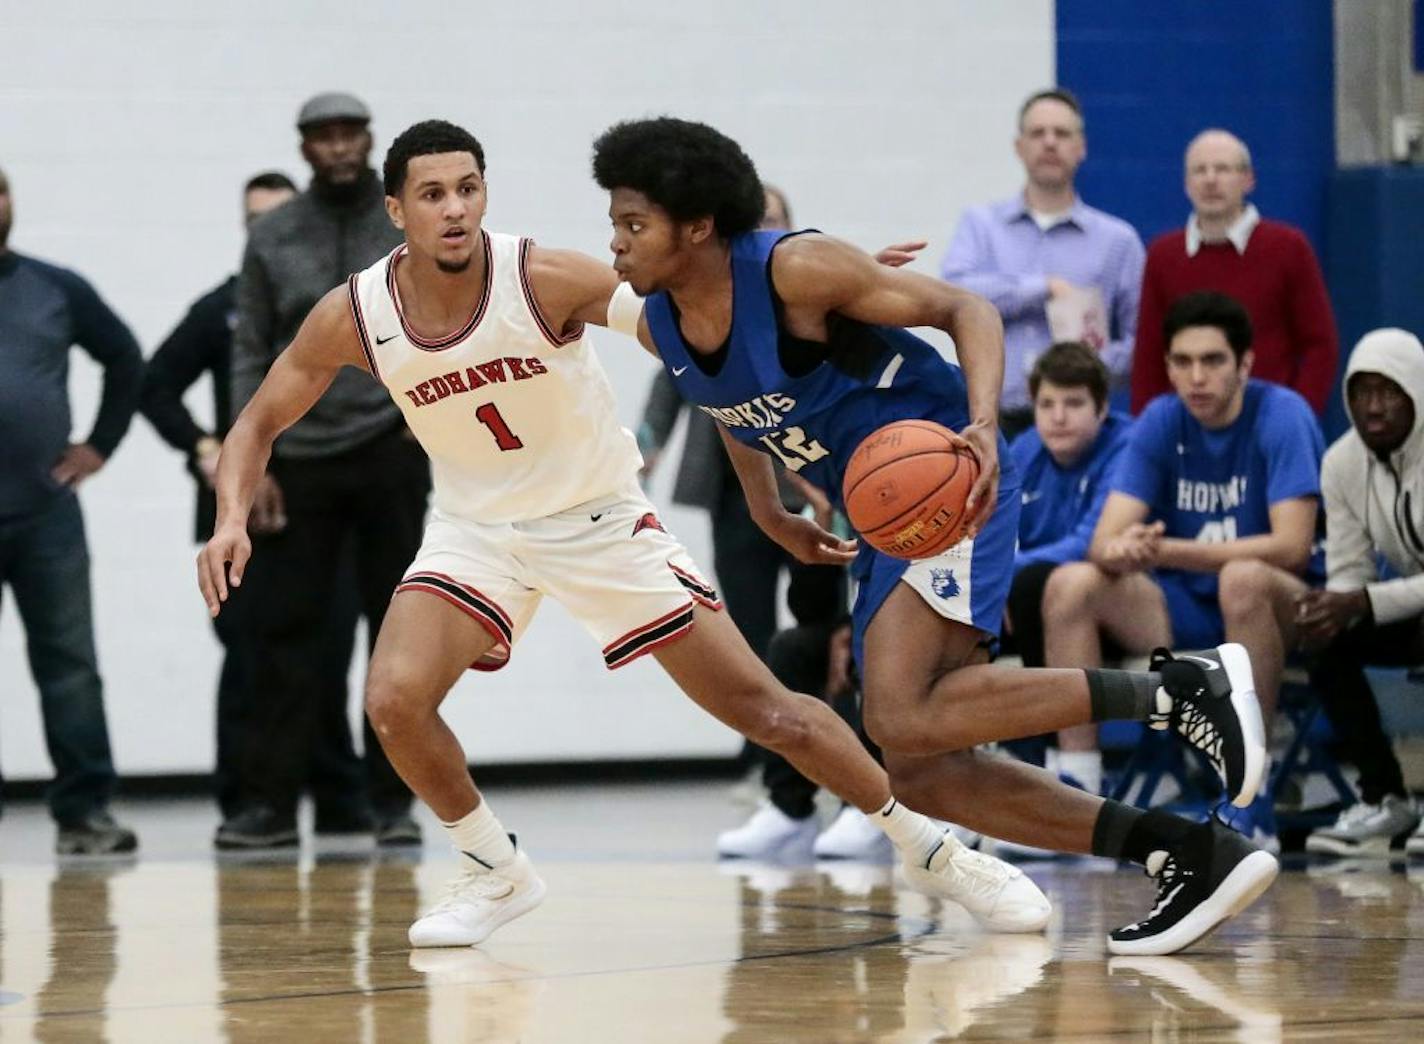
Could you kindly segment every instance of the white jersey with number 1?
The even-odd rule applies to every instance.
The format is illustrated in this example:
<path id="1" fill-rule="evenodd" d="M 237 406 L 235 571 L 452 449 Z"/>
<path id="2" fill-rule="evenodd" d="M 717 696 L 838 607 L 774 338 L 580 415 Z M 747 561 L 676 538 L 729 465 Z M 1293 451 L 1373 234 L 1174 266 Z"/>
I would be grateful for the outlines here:
<path id="1" fill-rule="evenodd" d="M 350 277 L 348 286 L 356 327 L 371 371 L 385 384 L 432 463 L 435 508 L 445 514 L 489 525 L 546 517 L 628 487 L 642 463 L 633 435 L 619 425 L 611 385 L 582 326 L 567 335 L 551 328 L 540 313 L 526 275 L 530 239 L 485 231 L 482 236 L 486 268 L 484 290 L 461 328 L 438 340 L 422 339 L 405 320 L 395 274 L 407 251 L 404 244 L 369 268 Z"/>

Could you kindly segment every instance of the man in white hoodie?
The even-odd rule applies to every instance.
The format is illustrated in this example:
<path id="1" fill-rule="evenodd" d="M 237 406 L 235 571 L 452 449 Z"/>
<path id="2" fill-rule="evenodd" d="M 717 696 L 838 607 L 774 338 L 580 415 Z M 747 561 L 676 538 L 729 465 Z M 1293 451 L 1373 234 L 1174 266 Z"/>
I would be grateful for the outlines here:
<path id="1" fill-rule="evenodd" d="M 1353 426 L 1325 453 L 1321 478 L 1327 525 L 1327 588 L 1306 592 L 1297 601 L 1297 621 L 1302 638 L 1322 651 L 1311 677 L 1349 760 L 1360 769 L 1361 802 L 1344 811 L 1335 824 L 1312 832 L 1305 845 L 1308 851 L 1335 855 L 1388 854 L 1392 844 L 1405 843 L 1410 855 L 1424 855 L 1424 830 L 1420 830 L 1420 815 L 1404 785 L 1400 765 L 1381 726 L 1378 708 L 1363 671 L 1364 665 L 1424 664 L 1424 345 L 1408 331 L 1388 327 L 1367 333 L 1354 348 L 1347 367 L 1344 391 Z M 1387 579 L 1381 578 L 1380 560 L 1388 565 Z"/>

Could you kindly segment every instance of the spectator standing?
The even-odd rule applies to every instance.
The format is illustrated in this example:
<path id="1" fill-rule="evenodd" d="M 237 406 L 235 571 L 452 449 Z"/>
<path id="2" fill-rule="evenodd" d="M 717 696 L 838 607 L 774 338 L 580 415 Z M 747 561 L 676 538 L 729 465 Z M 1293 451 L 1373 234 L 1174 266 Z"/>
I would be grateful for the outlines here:
<path id="1" fill-rule="evenodd" d="M 103 467 L 125 434 L 139 399 L 143 358 L 132 334 L 85 280 L 74 272 L 10 251 L 8 241 L 14 218 L 9 179 L 0 171 L 0 448 L 0 592 L 8 585 L 25 632 L 31 671 L 39 692 L 47 746 L 56 774 L 47 799 L 58 828 L 56 848 L 61 855 L 127 852 L 137 848 L 136 835 L 114 821 L 108 806 L 116 783 L 93 630 L 88 546 L 77 487 Z M 86 440 L 70 443 L 72 419 L 68 390 L 69 352 L 76 343 L 104 368 L 99 413 Z"/>
<path id="2" fill-rule="evenodd" d="M 1322 468 L 1322 486 L 1327 517 L 1326 589 L 1304 593 L 1298 603 L 1298 624 L 1305 639 L 1317 649 L 1310 674 L 1347 758 L 1358 767 L 1361 802 L 1345 810 L 1334 825 L 1315 831 L 1306 841 L 1307 851 L 1344 856 L 1388 855 L 1393 842 L 1403 841 L 1410 855 L 1424 855 L 1424 830 L 1419 830 L 1420 813 L 1407 792 L 1399 762 L 1381 725 L 1377 702 L 1363 671 L 1366 664 L 1424 665 L 1424 347 L 1416 336 L 1399 329 L 1380 329 L 1364 335 L 1347 363 L 1344 392 L 1352 426 L 1326 453 Z M 1394 576 L 1381 575 L 1381 559 Z"/>
<path id="3" fill-rule="evenodd" d="M 1250 317 L 1253 330 L 1253 377 L 1289 387 L 1301 394 L 1320 416 L 1335 381 L 1338 346 L 1336 327 L 1318 261 L 1304 235 L 1292 225 L 1264 218 L 1246 199 L 1256 185 L 1248 146 L 1229 132 L 1214 129 L 1201 132 L 1188 146 L 1185 162 L 1185 189 L 1194 209 L 1185 228 L 1162 235 L 1151 244 L 1144 273 L 1132 377 L 1132 413 L 1139 414 L 1154 397 L 1171 390 L 1162 335 L 1162 320 L 1173 302 L 1189 292 L 1219 290 L 1241 301 Z"/>
<path id="4" fill-rule="evenodd" d="M 365 373 L 344 370 L 306 416 L 279 438 L 257 501 L 282 524 L 280 532 L 264 537 L 247 581 L 255 619 L 252 728 L 264 741 L 247 745 L 243 778 L 252 788 L 243 810 L 223 823 L 216 838 L 219 846 L 257 848 L 296 843 L 296 802 L 307 776 L 312 734 L 319 720 L 320 694 L 336 684 L 322 651 L 327 639 L 325 625 L 347 540 L 355 540 L 359 590 L 370 641 L 374 639 L 396 585 L 419 546 L 430 482 L 428 462 L 384 388 Z M 315 95 L 302 106 L 296 122 L 313 176 L 310 188 L 252 226 L 238 283 L 238 319 L 233 341 L 232 407 L 239 412 L 321 295 L 399 246 L 403 239 L 388 218 L 381 180 L 368 164 L 372 145 L 368 107 L 350 94 Z M 411 794 L 390 765 L 367 722 L 364 747 L 379 844 L 419 843 L 419 828 L 410 815 Z"/>
<path id="5" fill-rule="evenodd" d="M 230 386 L 232 331 L 236 321 L 236 274 L 199 298 L 149 361 L 145 373 L 141 410 L 166 442 L 184 454 L 197 484 L 195 539 L 205 541 L 212 533 L 217 510 L 213 482 L 221 441 L 231 423 Z M 369 832 L 373 826 L 362 765 L 354 750 L 347 718 L 346 673 L 353 647 L 353 630 L 360 611 L 354 576 L 354 562 L 343 562 L 337 598 L 328 617 L 327 674 L 333 686 L 322 707 L 323 720 L 315 736 L 309 784 L 316 803 L 317 833 Z M 254 623 L 247 611 L 252 601 L 243 594 L 213 624 L 224 651 L 217 692 L 215 794 L 224 819 L 241 810 L 241 752 L 250 705 L 251 651 L 249 637 Z M 273 171 L 254 175 L 243 188 L 244 226 L 296 196 L 296 186 L 285 174 Z M 184 392 L 204 374 L 212 380 L 214 428 L 211 432 L 201 428 L 183 402 Z M 272 532 L 273 519 L 265 516 L 253 518 L 254 532 Z"/>
<path id="6" fill-rule="evenodd" d="M 1026 173 L 1024 190 L 1005 200 L 966 210 L 941 264 L 942 278 L 987 297 L 1001 313 L 1005 330 L 1005 364 L 1000 425 L 1008 439 L 1034 424 L 1027 378 L 1037 357 L 1056 341 L 1081 339 L 1100 352 L 1116 387 L 1126 387 L 1131 365 L 1144 256 L 1143 244 L 1130 224 L 1084 203 L 1075 192 L 1074 176 L 1088 153 L 1079 101 L 1068 90 L 1054 89 L 1035 92 L 1021 105 L 1015 151 Z"/>

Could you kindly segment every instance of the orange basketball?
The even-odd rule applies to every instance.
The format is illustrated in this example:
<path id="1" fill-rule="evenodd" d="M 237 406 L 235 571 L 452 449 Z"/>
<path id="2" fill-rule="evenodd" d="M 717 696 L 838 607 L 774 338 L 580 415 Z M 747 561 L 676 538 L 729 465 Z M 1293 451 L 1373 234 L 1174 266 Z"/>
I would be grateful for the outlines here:
<path id="1" fill-rule="evenodd" d="M 926 420 L 903 420 L 886 425 L 864 439 L 848 461 L 843 482 L 843 501 L 850 523 L 867 542 L 884 553 L 904 559 L 918 559 L 940 554 L 965 537 L 965 503 L 981 469 L 971 448 L 958 442 L 948 428 Z"/>

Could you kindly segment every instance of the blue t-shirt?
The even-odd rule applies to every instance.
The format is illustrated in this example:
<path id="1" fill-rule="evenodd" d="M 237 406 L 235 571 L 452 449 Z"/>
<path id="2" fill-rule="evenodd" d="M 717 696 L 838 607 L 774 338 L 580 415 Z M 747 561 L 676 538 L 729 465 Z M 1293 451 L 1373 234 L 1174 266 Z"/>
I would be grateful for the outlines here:
<path id="1" fill-rule="evenodd" d="M 1176 393 L 1159 396 L 1141 414 L 1123 451 L 1111 485 L 1113 490 L 1139 499 L 1149 506 L 1149 519 L 1164 521 L 1166 536 L 1208 542 L 1221 542 L 1270 533 L 1269 508 L 1276 503 L 1302 497 L 1319 497 L 1323 438 L 1311 408 L 1300 395 L 1284 386 L 1249 379 L 1240 416 L 1226 428 L 1209 431 L 1194 419 Z M 1217 574 L 1166 570 L 1200 598 L 1216 598 Z M 1311 572 L 1324 575 L 1318 547 L 1312 559 Z"/>
<path id="2" fill-rule="evenodd" d="M 1071 467 L 1059 466 L 1033 427 L 1020 434 L 1010 447 L 1010 455 L 1019 472 L 1021 481 L 1021 504 L 1015 572 L 1035 563 L 1061 564 L 1086 559 L 1093 532 L 1108 492 L 1113 468 L 1127 440 L 1133 421 L 1124 413 L 1109 412 L 1093 443 Z"/>

